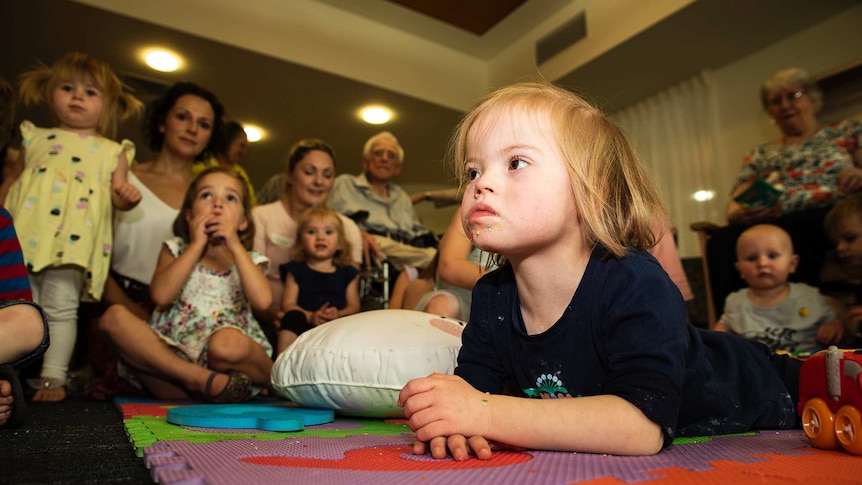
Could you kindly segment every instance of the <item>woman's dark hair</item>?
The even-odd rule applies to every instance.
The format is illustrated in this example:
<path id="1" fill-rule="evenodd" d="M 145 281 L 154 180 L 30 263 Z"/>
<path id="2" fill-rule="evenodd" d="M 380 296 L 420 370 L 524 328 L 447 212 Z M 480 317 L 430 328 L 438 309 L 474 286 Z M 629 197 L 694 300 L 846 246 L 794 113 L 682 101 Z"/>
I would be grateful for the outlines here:
<path id="1" fill-rule="evenodd" d="M 220 131 L 213 134 L 214 139 L 211 144 L 212 153 L 217 157 L 227 157 L 228 152 L 233 142 L 237 139 L 240 134 L 245 134 L 244 129 L 241 124 L 232 120 L 224 122 Z"/>
<path id="2" fill-rule="evenodd" d="M 157 152 L 161 150 L 164 139 L 164 135 L 159 128 L 165 124 L 169 112 L 174 106 L 179 98 L 186 95 L 194 95 L 207 101 L 211 106 L 214 115 L 211 138 L 207 146 L 197 158 L 204 159 L 212 152 L 212 147 L 217 134 L 222 130 L 224 108 L 215 94 L 200 86 L 191 82 L 178 82 L 173 85 L 161 96 L 149 104 L 146 111 L 145 122 L 143 128 L 143 135 L 145 143 L 150 150 Z"/>
<path id="3" fill-rule="evenodd" d="M 326 153 L 332 158 L 334 167 L 336 164 L 336 156 L 333 148 L 320 139 L 303 139 L 292 146 L 288 154 L 287 161 L 287 173 L 293 173 L 298 163 L 310 152 L 316 150 L 322 151 Z"/>

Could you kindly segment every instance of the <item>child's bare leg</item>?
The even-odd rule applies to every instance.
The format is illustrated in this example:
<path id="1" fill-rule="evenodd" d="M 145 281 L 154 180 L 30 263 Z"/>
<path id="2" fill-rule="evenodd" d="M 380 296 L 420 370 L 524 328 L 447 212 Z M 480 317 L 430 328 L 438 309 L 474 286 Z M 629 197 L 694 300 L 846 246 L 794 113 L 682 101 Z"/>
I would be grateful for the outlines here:
<path id="1" fill-rule="evenodd" d="M 256 386 L 271 388 L 271 372 L 273 364 L 272 360 L 263 347 L 241 331 L 233 328 L 226 328 L 217 331 L 210 337 L 208 354 L 209 364 L 212 369 L 226 372 L 232 370 L 246 374 Z"/>
<path id="2" fill-rule="evenodd" d="M 99 327 L 112 343 L 122 360 L 137 371 L 142 382 L 155 397 L 162 399 L 187 399 L 192 393 L 205 394 L 207 384 L 212 372 L 175 354 L 146 322 L 138 318 L 122 305 L 112 305 L 100 319 Z M 214 395 L 219 393 L 228 385 L 229 375 L 221 374 L 213 379 L 210 390 Z"/>
<path id="3" fill-rule="evenodd" d="M 277 355 L 284 351 L 288 347 L 298 339 L 298 335 L 292 331 L 284 329 L 282 329 L 278 332 Z"/>
<path id="4" fill-rule="evenodd" d="M 0 348 L 0 363 L 13 363 L 29 354 L 39 347 L 44 337 L 44 327 L 42 317 L 38 309 L 28 304 L 14 304 L 0 309 L 0 340 L 3 344 Z"/>
<path id="5" fill-rule="evenodd" d="M 426 305 L 423 310 L 428 313 L 456 319 L 460 318 L 460 301 L 453 295 L 444 293 L 442 294 L 438 294 L 431 298 Z"/>

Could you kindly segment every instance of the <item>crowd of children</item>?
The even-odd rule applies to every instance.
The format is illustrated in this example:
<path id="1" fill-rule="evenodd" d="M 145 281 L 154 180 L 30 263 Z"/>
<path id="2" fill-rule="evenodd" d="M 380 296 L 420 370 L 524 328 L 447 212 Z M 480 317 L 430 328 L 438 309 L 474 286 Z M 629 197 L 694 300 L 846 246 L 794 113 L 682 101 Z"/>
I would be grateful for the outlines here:
<path id="1" fill-rule="evenodd" d="M 467 113 L 453 135 L 449 155 L 465 192 L 442 243 L 454 248 L 431 267 L 406 272 L 396 285 L 395 306 L 436 309 L 467 321 L 455 375 L 420 376 L 405 385 L 398 400 L 415 435 L 414 452 L 458 459 L 491 457 L 492 445 L 621 454 L 655 454 L 675 437 L 795 427 L 799 360 L 779 353 L 801 353 L 850 341 L 862 325 L 862 307 L 824 297 L 816 288 L 787 281 L 799 263 L 788 234 L 769 223 L 752 226 L 738 239 L 736 268 L 748 286 L 729 297 L 715 332 L 689 324 L 684 299 L 685 292 L 648 251 L 665 235 L 655 233 L 656 221 L 666 221 L 665 209 L 652 182 L 623 133 L 603 113 L 572 93 L 545 83 L 521 83 L 492 92 Z M 5 162 L 1 191 L 0 229 L 18 229 L 0 234 L 5 270 L 0 295 L 0 337 L 14 330 L 19 348 L 0 348 L 0 428 L 21 422 L 24 401 L 16 370 L 45 352 L 33 400 L 56 401 L 66 398 L 66 380 L 78 326 L 77 311 L 80 300 L 99 301 L 113 284 L 144 288 L 154 310 L 118 303 L 106 309 L 99 325 L 119 355 L 121 374 L 157 398 L 237 403 L 269 389 L 273 357 L 317 326 L 360 311 L 358 248 L 353 226 L 323 203 L 334 178 L 334 151 L 316 139 L 293 148 L 283 200 L 272 203 L 271 210 L 290 214 L 290 254 L 273 268 L 265 250 L 253 250 L 270 242 L 254 226 L 269 220 L 255 210 L 249 180 L 222 161 L 182 179 L 188 187 L 173 220 L 172 237 L 162 237 L 151 278 L 142 282 L 109 276 L 113 253 L 112 222 L 118 211 L 132 211 L 148 192 L 128 170 L 136 162 L 133 143 L 112 141 L 118 121 L 138 113 L 142 107 L 105 63 L 86 54 L 73 53 L 23 75 L 20 93 L 25 101 L 47 103 L 57 124 L 49 129 L 21 122 L 22 147 Z M 221 124 L 221 106 L 209 92 L 187 84 L 175 86 L 162 116 L 151 116 L 166 158 L 208 160 L 211 133 Z M 862 267 L 862 197 L 842 199 L 827 216 L 826 225 L 845 263 Z M 437 289 L 439 275 L 460 266 L 469 276 Z M 243 142 L 234 132 L 219 154 L 225 156 Z M 166 138 L 188 134 L 188 154 Z M 12 101 L 6 100 L 0 114 L 9 121 Z M 38 304 L 9 305 L 29 296 Z"/>

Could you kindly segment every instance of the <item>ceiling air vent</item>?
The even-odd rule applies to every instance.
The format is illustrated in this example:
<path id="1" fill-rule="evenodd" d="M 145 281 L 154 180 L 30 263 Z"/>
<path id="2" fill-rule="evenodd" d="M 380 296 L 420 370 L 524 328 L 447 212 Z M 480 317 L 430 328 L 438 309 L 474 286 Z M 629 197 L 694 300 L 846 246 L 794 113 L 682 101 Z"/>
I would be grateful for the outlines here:
<path id="1" fill-rule="evenodd" d="M 565 49 L 586 37 L 586 31 L 585 12 L 583 11 L 554 31 L 541 39 L 536 44 L 536 60 L 537 64 L 541 64 L 555 56 Z"/>

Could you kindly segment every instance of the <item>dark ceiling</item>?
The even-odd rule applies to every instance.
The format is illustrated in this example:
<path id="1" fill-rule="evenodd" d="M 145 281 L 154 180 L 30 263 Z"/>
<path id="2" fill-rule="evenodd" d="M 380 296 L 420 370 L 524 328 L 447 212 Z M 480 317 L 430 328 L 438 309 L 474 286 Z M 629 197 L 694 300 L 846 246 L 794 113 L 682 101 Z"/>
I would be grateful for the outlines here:
<path id="1" fill-rule="evenodd" d="M 392 2 L 407 7 L 478 35 L 484 34 L 503 19 L 510 13 L 527 1 L 525 0 L 388 0 Z"/>

